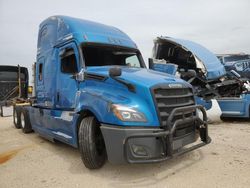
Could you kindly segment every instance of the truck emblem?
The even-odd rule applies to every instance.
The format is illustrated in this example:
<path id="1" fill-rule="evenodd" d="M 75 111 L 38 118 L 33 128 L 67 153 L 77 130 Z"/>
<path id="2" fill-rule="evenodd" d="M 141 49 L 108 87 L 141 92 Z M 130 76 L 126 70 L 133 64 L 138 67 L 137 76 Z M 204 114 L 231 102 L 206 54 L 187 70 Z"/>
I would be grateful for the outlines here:
<path id="1" fill-rule="evenodd" d="M 172 88 L 182 88 L 184 86 L 182 84 L 178 84 L 172 83 L 174 84 L 169 84 L 169 87 Z"/>

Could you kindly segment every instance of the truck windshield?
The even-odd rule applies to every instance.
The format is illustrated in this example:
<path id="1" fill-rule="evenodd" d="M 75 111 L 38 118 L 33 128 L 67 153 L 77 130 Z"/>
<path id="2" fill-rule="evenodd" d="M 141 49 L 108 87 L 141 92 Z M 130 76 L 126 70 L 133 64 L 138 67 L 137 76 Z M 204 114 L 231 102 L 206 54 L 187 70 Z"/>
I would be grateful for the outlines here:
<path id="1" fill-rule="evenodd" d="M 126 49 L 117 47 L 103 46 L 83 46 L 82 48 L 83 54 L 85 61 L 85 66 L 105 66 L 116 65 L 120 66 L 137 67 L 137 68 L 141 67 L 145 67 L 140 54 L 137 50 L 133 49 Z"/>

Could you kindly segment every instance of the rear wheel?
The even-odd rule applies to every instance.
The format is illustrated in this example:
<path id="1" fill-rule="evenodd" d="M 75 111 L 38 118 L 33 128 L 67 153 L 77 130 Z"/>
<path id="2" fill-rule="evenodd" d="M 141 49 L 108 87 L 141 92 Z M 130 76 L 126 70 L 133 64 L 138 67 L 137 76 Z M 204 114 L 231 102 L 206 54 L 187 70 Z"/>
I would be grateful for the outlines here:
<path id="1" fill-rule="evenodd" d="M 20 107 L 14 106 L 13 107 L 13 120 L 14 126 L 18 129 L 22 128 L 21 127 L 20 116 L 21 110 L 20 112 Z"/>
<path id="2" fill-rule="evenodd" d="M 83 118 L 80 124 L 78 135 L 79 141 L 79 147 L 81 155 L 82 160 L 85 166 L 90 169 L 96 169 L 101 168 L 104 164 L 106 160 L 106 153 L 104 141 L 103 137 L 101 133 L 100 126 L 97 120 L 92 116 L 88 117 Z"/>
<path id="3" fill-rule="evenodd" d="M 0 116 L 3 117 L 3 106 L 0 106 Z"/>
<path id="4" fill-rule="evenodd" d="M 30 121 L 30 120 L 28 111 L 24 106 L 21 111 L 20 118 L 20 122 L 22 130 L 24 133 L 31 133 L 33 131 L 32 128 Z"/>

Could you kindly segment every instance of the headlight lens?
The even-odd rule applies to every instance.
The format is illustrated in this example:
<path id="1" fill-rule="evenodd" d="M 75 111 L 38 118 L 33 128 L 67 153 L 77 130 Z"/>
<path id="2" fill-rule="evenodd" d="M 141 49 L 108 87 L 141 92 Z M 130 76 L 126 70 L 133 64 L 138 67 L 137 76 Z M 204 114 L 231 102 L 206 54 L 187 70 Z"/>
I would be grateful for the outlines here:
<path id="1" fill-rule="evenodd" d="M 126 106 L 116 104 L 112 104 L 111 108 L 116 117 L 122 121 L 133 122 L 147 122 L 147 120 L 143 113 L 140 112 L 133 108 Z"/>

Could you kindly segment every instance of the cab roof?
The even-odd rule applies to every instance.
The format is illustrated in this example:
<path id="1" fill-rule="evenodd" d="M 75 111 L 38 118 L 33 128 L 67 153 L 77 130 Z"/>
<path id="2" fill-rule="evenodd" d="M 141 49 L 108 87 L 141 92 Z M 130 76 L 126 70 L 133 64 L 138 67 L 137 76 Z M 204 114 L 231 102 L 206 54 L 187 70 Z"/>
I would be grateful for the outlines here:
<path id="1" fill-rule="evenodd" d="M 75 40 L 79 43 L 79 44 L 83 42 L 90 43 L 100 43 L 125 47 L 133 48 L 137 48 L 136 44 L 131 40 L 129 36 L 117 28 L 115 27 L 106 25 L 99 23 L 77 18 L 74 18 L 66 16 L 51 16 L 42 22 L 39 27 L 38 46 L 38 50 L 46 48 L 50 48 L 56 45 L 64 42 L 73 38 Z"/>

